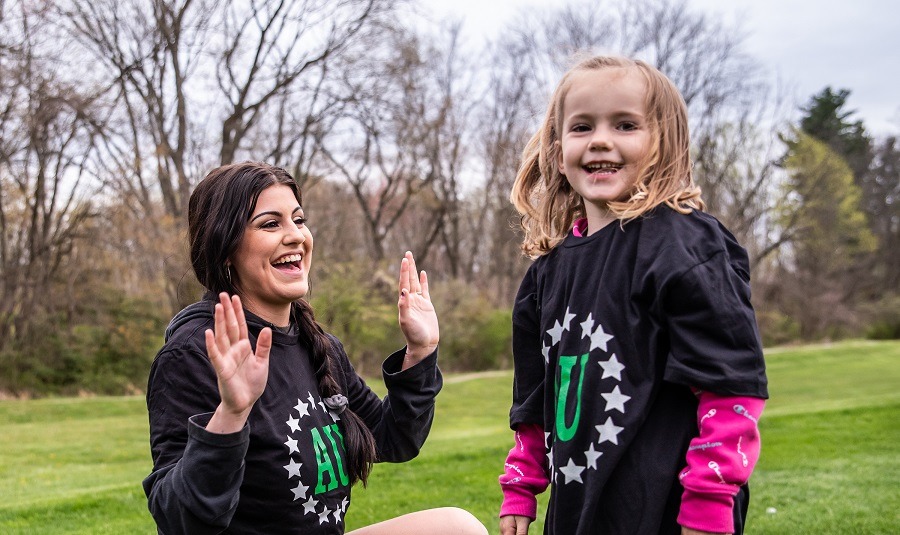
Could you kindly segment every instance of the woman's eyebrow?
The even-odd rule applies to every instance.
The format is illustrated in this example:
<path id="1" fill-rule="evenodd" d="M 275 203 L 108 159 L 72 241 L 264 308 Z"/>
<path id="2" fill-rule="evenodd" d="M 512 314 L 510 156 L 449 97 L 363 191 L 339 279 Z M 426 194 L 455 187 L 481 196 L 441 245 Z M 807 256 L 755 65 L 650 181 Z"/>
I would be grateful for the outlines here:
<path id="1" fill-rule="evenodd" d="M 281 213 L 275 210 L 261 212 L 251 218 L 251 222 L 261 217 L 268 215 L 276 216 L 280 217 Z M 302 207 L 298 205 L 291 213 L 291 215 L 295 215 L 298 211 L 302 212 Z"/>

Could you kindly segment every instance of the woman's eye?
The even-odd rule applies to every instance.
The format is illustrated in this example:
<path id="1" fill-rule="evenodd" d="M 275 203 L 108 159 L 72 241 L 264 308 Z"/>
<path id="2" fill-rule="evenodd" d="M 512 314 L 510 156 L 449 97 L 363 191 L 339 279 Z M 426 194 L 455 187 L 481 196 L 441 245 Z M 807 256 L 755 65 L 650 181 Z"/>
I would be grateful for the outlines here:
<path id="1" fill-rule="evenodd" d="M 272 220 L 266 222 L 261 225 L 261 228 L 266 228 L 268 229 L 277 228 L 278 224 L 276 220 Z"/>
<path id="2" fill-rule="evenodd" d="M 305 217 L 298 217 L 294 219 L 294 222 L 297 227 L 301 227 L 302 226 L 307 222 L 307 218 Z"/>

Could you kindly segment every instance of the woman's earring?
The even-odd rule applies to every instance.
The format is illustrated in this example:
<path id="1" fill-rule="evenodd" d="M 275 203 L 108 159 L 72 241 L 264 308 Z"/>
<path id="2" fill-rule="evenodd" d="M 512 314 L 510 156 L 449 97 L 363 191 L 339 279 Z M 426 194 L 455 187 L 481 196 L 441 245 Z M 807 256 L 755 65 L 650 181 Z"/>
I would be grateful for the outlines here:
<path id="1" fill-rule="evenodd" d="M 230 268 L 231 268 L 230 264 L 226 264 L 226 270 L 225 275 L 228 283 L 230 284 L 232 283 L 231 276 Z"/>

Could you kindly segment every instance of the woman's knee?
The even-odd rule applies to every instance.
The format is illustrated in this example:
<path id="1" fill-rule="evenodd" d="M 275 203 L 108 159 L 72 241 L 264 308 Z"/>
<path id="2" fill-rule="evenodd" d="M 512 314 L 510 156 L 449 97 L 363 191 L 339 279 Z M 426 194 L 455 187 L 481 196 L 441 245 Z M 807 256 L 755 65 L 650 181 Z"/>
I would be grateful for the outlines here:
<path id="1" fill-rule="evenodd" d="M 457 533 L 461 535 L 487 535 L 488 532 L 484 525 L 471 513 L 463 509 L 455 507 L 445 507 L 434 510 L 440 514 L 440 516 L 443 524 L 451 528 L 445 533 L 452 534 Z"/>

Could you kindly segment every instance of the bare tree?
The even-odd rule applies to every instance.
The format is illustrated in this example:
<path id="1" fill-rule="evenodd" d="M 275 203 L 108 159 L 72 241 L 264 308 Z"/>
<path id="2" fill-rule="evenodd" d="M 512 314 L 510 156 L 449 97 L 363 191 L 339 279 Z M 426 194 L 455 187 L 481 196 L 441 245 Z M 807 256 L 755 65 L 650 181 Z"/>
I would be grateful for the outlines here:
<path id="1" fill-rule="evenodd" d="M 226 10 L 222 28 L 223 48 L 217 56 L 216 77 L 219 88 L 228 104 L 222 126 L 220 161 L 224 163 L 232 162 L 249 130 L 258 123 L 265 106 L 277 96 L 288 92 L 309 93 L 310 101 L 315 102 L 330 60 L 352 46 L 357 35 L 363 35 L 366 27 L 391 12 L 394 2 L 390 0 L 349 0 L 342 2 L 323 0 L 300 2 L 281 0 L 254 0 L 247 3 L 231 3 Z"/>
<path id="2" fill-rule="evenodd" d="M 97 0 L 59 0 L 56 10 L 59 26 L 80 45 L 78 52 L 92 59 L 98 67 L 89 79 L 106 88 L 117 104 L 103 125 L 104 179 L 155 237 L 154 243 L 169 244 L 168 251 L 149 251 L 147 262 L 167 271 L 168 291 L 173 308 L 194 297 L 179 294 L 179 285 L 189 271 L 179 231 L 184 228 L 187 203 L 193 185 L 214 162 L 228 163 L 243 154 L 254 160 L 269 155 L 279 164 L 293 169 L 301 183 L 315 174 L 313 164 L 324 129 L 333 123 L 334 100 L 327 93 L 331 64 L 344 48 L 354 45 L 367 27 L 392 10 L 395 0 L 349 0 L 344 2 L 269 0 L 226 1 L 200 0 Z M 303 109 L 309 110 L 296 129 L 288 121 Z"/>
<path id="3" fill-rule="evenodd" d="M 421 52 L 419 39 L 403 30 L 396 29 L 389 34 L 391 40 L 378 47 L 373 46 L 354 62 L 355 67 L 341 72 L 345 104 L 342 115 L 324 142 L 322 150 L 335 171 L 351 187 L 363 217 L 371 257 L 375 265 L 385 258 L 386 241 L 416 195 L 420 194 L 434 179 L 435 169 L 428 169 L 424 142 L 429 134 L 429 103 L 425 87 L 428 78 L 422 76 L 426 64 Z"/>
<path id="4" fill-rule="evenodd" d="M 0 214 L 0 347 L 33 335 L 33 325 L 54 308 L 55 300 L 50 299 L 52 285 L 65 271 L 72 246 L 87 221 L 95 215 L 85 183 L 89 155 L 93 153 L 94 122 L 93 97 L 79 93 L 76 88 L 54 79 L 41 56 L 45 26 L 43 13 L 31 11 L 30 6 L 22 5 L 19 12 L 5 16 L 0 27 L 5 35 L 0 57 Z"/>

